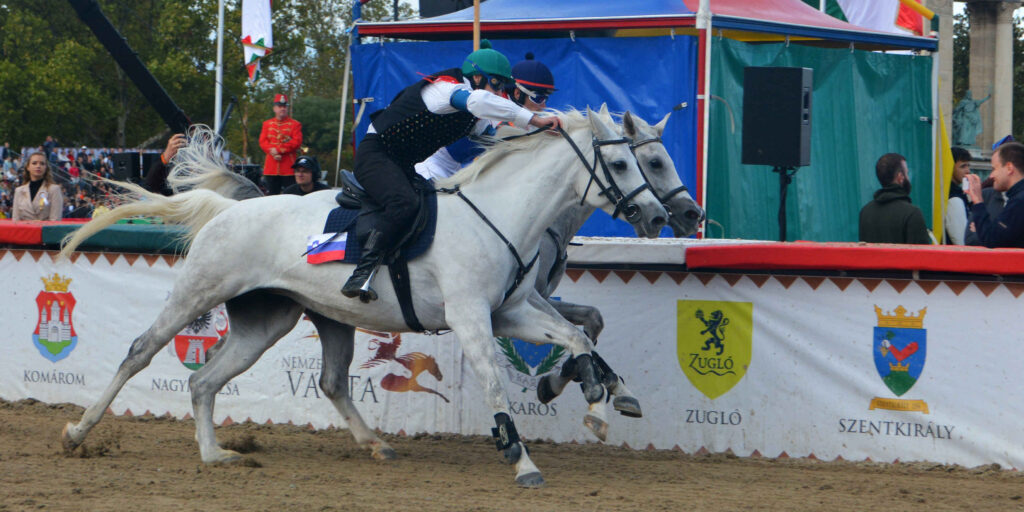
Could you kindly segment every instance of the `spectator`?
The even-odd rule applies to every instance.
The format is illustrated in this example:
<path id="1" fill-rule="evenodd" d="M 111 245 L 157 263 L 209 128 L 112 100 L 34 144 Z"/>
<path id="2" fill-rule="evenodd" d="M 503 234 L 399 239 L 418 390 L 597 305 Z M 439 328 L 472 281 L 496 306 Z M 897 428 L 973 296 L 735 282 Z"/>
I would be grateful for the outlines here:
<path id="1" fill-rule="evenodd" d="M 990 219 L 997 218 L 1004 208 L 1006 201 L 1006 193 L 995 191 L 993 187 L 993 180 L 990 176 L 981 184 L 982 190 L 982 197 Z M 981 246 L 982 244 L 975 230 L 974 222 L 970 222 L 966 230 L 965 237 L 965 244 L 973 246 Z M 970 217 L 970 208 L 968 212 Z"/>
<path id="2" fill-rule="evenodd" d="M 291 185 L 283 190 L 281 194 L 293 194 L 303 196 L 312 192 L 329 189 L 330 187 L 320 181 L 321 170 L 318 162 L 315 157 L 305 156 L 300 156 L 292 166 L 294 170 L 295 184 Z"/>
<path id="3" fill-rule="evenodd" d="M 970 171 L 970 162 L 972 158 L 970 154 L 966 149 L 959 147 L 951 147 L 954 164 L 953 174 L 949 192 L 947 206 L 944 220 L 947 244 L 964 245 L 964 238 L 968 221 L 967 209 L 968 205 L 966 193 L 962 188 L 963 180 Z"/>
<path id="4" fill-rule="evenodd" d="M 74 161 L 70 162 L 67 170 L 70 180 L 70 184 L 76 185 L 79 183 L 81 176 L 81 170 Z"/>
<path id="5" fill-rule="evenodd" d="M 981 245 L 992 248 L 1001 247 L 1024 247 L 1024 186 L 1021 182 L 1024 177 L 1024 144 L 1010 142 L 999 146 L 992 154 L 992 171 L 990 176 L 993 180 L 993 189 L 997 192 L 1005 192 L 1007 199 L 1004 209 L 997 216 L 992 217 L 984 200 L 980 179 L 973 175 L 968 175 L 970 186 L 967 195 L 972 204 L 971 209 L 971 220 Z"/>
<path id="6" fill-rule="evenodd" d="M 55 183 L 48 165 L 45 154 L 41 153 L 31 154 L 22 174 L 22 184 L 15 191 L 11 217 L 15 220 L 60 220 L 64 201 L 60 186 Z"/>
<path id="7" fill-rule="evenodd" d="M 166 196 L 170 196 L 174 192 L 167 186 L 167 178 L 169 173 L 171 161 L 177 153 L 181 147 L 185 146 L 187 140 L 184 134 L 179 133 L 172 136 L 158 159 L 155 160 L 146 175 L 145 188 L 151 192 L 160 193 Z"/>
<path id="8" fill-rule="evenodd" d="M 859 221 L 859 241 L 877 243 L 930 244 L 931 241 L 920 209 L 912 204 L 909 195 L 911 188 L 908 168 L 904 156 L 894 153 L 890 153 L 882 156 L 876 163 L 876 175 L 882 188 L 875 192 L 874 199 L 861 209 Z"/>
<path id="9" fill-rule="evenodd" d="M 289 116 L 289 104 L 287 95 L 279 93 L 275 95 L 273 105 L 274 117 L 263 122 L 259 140 L 260 146 L 267 155 L 264 166 L 264 179 L 269 195 L 279 194 L 283 188 L 295 183 L 294 174 L 292 167 L 302 142 L 301 123 Z"/>
<path id="10" fill-rule="evenodd" d="M 9 158 L 13 158 L 13 153 L 10 147 L 10 143 L 6 141 L 0 149 L 0 161 L 5 161 Z"/>
<path id="11" fill-rule="evenodd" d="M 42 148 L 45 154 L 47 161 L 51 162 L 56 163 L 56 158 L 55 149 L 57 144 L 52 136 L 48 135 L 43 143 Z"/>

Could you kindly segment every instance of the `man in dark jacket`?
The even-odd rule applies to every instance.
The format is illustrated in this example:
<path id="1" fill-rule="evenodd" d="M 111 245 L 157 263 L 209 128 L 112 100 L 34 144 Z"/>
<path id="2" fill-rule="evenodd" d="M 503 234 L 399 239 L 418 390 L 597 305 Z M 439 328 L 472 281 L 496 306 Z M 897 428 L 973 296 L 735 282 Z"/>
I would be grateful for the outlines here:
<path id="1" fill-rule="evenodd" d="M 876 163 L 876 175 L 882 188 L 875 192 L 874 199 L 861 209 L 859 223 L 859 240 L 871 243 L 931 244 L 921 209 L 912 204 L 909 195 L 911 187 L 905 157 L 894 152 L 882 156 Z"/>
<path id="2" fill-rule="evenodd" d="M 997 192 L 1006 192 L 1007 201 L 1002 211 L 993 218 L 989 212 L 984 200 L 980 181 L 977 176 L 969 175 L 970 185 L 967 195 L 972 204 L 971 209 L 971 219 L 981 244 L 989 248 L 1004 247 L 1024 248 L 1024 145 L 1013 141 L 999 146 L 994 152 L 991 159 L 992 169 L 990 176 L 993 180 L 993 189 Z"/>

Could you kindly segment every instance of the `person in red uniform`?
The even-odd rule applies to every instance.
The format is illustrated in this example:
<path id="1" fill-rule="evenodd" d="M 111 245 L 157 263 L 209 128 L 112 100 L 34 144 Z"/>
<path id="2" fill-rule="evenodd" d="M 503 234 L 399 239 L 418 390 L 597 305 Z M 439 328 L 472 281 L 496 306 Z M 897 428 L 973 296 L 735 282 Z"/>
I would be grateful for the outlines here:
<path id="1" fill-rule="evenodd" d="M 275 95 L 273 107 L 274 117 L 264 121 L 259 139 L 260 147 L 267 154 L 263 171 L 265 184 L 269 195 L 275 195 L 280 193 L 282 189 L 295 183 L 293 166 L 302 142 L 301 123 L 289 116 L 289 101 L 287 95 L 279 93 Z"/>

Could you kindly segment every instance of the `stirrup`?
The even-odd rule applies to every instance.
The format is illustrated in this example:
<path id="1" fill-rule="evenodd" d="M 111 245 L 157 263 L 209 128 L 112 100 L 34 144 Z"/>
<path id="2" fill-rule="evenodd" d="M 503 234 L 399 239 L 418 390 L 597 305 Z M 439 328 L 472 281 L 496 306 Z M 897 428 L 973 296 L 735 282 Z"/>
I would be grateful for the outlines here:
<path id="1" fill-rule="evenodd" d="M 373 268 L 361 287 L 360 287 L 358 296 L 361 302 L 366 303 L 377 300 L 379 295 L 374 291 L 370 285 L 379 267 L 379 264 Z"/>

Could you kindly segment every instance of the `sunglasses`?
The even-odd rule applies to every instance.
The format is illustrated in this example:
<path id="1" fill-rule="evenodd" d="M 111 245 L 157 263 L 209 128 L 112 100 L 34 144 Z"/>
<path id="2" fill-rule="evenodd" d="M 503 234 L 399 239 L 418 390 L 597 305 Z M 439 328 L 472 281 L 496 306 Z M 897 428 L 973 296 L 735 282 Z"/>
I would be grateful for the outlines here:
<path id="1" fill-rule="evenodd" d="M 515 87 L 528 97 L 530 98 L 530 100 L 537 104 L 541 104 L 545 102 L 549 97 L 551 93 L 550 91 L 541 92 L 537 91 L 530 90 L 530 89 L 517 82 L 515 83 Z"/>
<path id="2" fill-rule="evenodd" d="M 474 62 L 470 61 L 472 66 L 487 82 L 493 89 L 500 91 L 514 82 L 510 79 L 496 75 L 492 76 L 485 72 Z"/>

